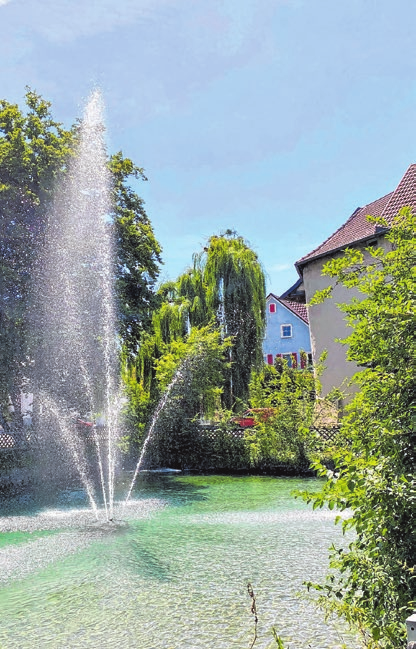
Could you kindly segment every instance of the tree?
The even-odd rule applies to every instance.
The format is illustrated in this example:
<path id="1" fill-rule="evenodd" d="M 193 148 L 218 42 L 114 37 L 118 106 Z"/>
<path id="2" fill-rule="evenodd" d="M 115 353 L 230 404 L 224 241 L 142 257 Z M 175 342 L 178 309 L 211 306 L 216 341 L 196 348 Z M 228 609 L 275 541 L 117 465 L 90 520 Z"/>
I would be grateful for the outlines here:
<path id="1" fill-rule="evenodd" d="M 126 351 L 129 355 L 137 353 L 142 334 L 150 329 L 152 314 L 160 303 L 155 289 L 161 262 L 161 248 L 154 235 L 153 228 L 144 208 L 144 202 L 127 183 L 129 178 L 147 180 L 143 169 L 133 164 L 131 160 L 125 157 L 119 152 L 110 158 L 110 167 L 114 182 L 114 224 L 117 247 L 117 291 L 120 320 L 119 330 Z"/>
<path id="2" fill-rule="evenodd" d="M 33 91 L 27 88 L 26 101 L 28 111 L 25 116 L 17 106 L 4 100 L 0 101 L 0 314 L 0 403 L 4 403 L 29 361 L 27 349 L 27 324 L 25 313 L 28 307 L 28 291 L 31 271 L 34 261 L 37 246 L 41 243 L 48 205 L 56 181 L 65 170 L 68 157 L 71 153 L 75 134 L 74 130 L 65 130 L 60 123 L 53 120 L 50 111 L 50 104 Z"/>
<path id="3" fill-rule="evenodd" d="M 78 122 L 69 131 L 51 117 L 51 104 L 35 92 L 27 88 L 26 98 L 27 114 L 5 100 L 0 100 L 0 384 L 0 403 L 7 403 L 8 395 L 20 387 L 23 377 L 27 377 L 31 358 L 28 345 L 28 314 L 30 315 L 30 283 L 36 256 L 43 244 L 48 211 L 52 203 L 53 193 L 60 180 L 69 170 L 68 161 L 74 152 L 79 128 Z M 129 178 L 145 178 L 143 170 L 119 152 L 110 158 L 109 165 L 113 178 L 114 209 L 112 215 L 117 245 L 117 285 L 119 298 L 120 334 L 128 353 L 135 351 L 142 334 L 150 325 L 152 308 L 156 305 L 155 286 L 161 261 L 159 244 L 156 240 L 142 200 L 128 185 Z"/>
<path id="4" fill-rule="evenodd" d="M 303 495 L 317 507 L 326 505 L 344 511 L 343 530 L 354 529 L 355 537 L 347 548 L 332 548 L 329 565 L 336 571 L 329 575 L 325 584 L 313 586 L 320 592 L 320 602 L 329 609 L 345 617 L 349 623 L 361 631 L 364 643 L 369 648 L 398 649 L 405 644 L 404 621 L 415 605 L 416 595 L 416 482 L 415 478 L 416 436 L 416 219 L 406 207 L 399 214 L 385 238 L 393 245 L 390 251 L 368 249 L 369 265 L 360 249 L 347 250 L 344 256 L 333 260 L 325 266 L 323 273 L 362 293 L 362 300 L 356 298 L 341 307 L 353 332 L 344 342 L 348 345 L 347 357 L 365 368 L 353 378 L 360 388 L 349 408 L 341 430 L 349 444 L 337 451 L 334 471 L 329 471 L 317 461 L 315 467 L 327 479 L 320 493 Z M 314 301 L 329 297 L 331 288 L 314 297 Z M 386 229 L 388 224 L 380 220 L 375 221 Z"/>
<path id="5" fill-rule="evenodd" d="M 313 418 L 315 402 L 316 380 L 310 369 L 290 369 L 285 361 L 277 357 L 274 365 L 264 365 L 260 371 L 253 372 L 250 384 L 250 405 L 254 412 L 257 422 L 255 428 L 247 433 L 246 439 L 249 446 L 251 463 L 255 466 L 271 465 L 282 462 L 300 469 L 307 467 L 309 463 L 306 454 L 306 443 Z"/>
<path id="6" fill-rule="evenodd" d="M 262 348 L 265 326 L 265 280 L 263 270 L 256 254 L 243 239 L 231 231 L 227 231 L 224 236 L 211 236 L 207 249 L 195 259 L 194 268 L 202 271 L 203 281 L 206 287 L 206 299 L 209 311 L 216 314 L 217 321 L 225 336 L 230 336 L 233 342 L 230 351 L 230 360 L 231 364 L 227 387 L 224 393 L 224 401 L 227 408 L 233 407 L 236 401 L 245 402 L 247 398 L 250 379 L 252 369 L 261 367 L 263 360 Z"/>
<path id="7" fill-rule="evenodd" d="M 221 408 L 221 397 L 227 366 L 227 352 L 231 343 L 230 339 L 222 340 L 219 331 L 211 325 L 206 327 L 193 328 L 185 340 L 174 340 L 167 347 L 166 352 L 156 363 L 156 377 L 162 392 L 170 386 L 169 399 L 165 407 L 160 413 L 157 424 L 156 434 L 150 449 L 150 456 L 160 465 L 166 463 L 170 466 L 183 468 L 203 465 L 203 459 L 208 450 L 206 440 L 200 435 L 199 420 L 202 415 L 211 416 Z"/>
<path id="8" fill-rule="evenodd" d="M 161 307 L 153 316 L 153 337 L 145 343 L 140 352 L 138 362 L 141 368 L 139 375 L 150 385 L 154 376 L 151 359 L 160 357 L 162 345 L 177 339 L 185 339 L 192 327 L 205 327 L 214 322 L 223 339 L 230 338 L 229 363 L 223 394 L 223 405 L 229 409 L 246 400 L 252 368 L 259 368 L 263 362 L 262 347 L 265 323 L 265 282 L 263 270 L 257 256 L 244 240 L 230 231 L 223 235 L 210 237 L 206 247 L 198 254 L 194 255 L 193 266 L 174 282 L 169 282 L 160 288 Z"/>
<path id="9" fill-rule="evenodd" d="M 176 401 L 176 410 L 165 423 L 166 430 L 175 428 L 174 439 L 197 439 L 198 432 L 192 418 L 212 415 L 213 394 L 215 397 L 216 409 L 241 407 L 247 394 L 251 371 L 263 363 L 262 350 L 265 316 L 265 283 L 263 271 L 256 255 L 242 238 L 229 231 L 224 235 L 211 237 L 202 252 L 194 256 L 192 267 L 176 280 L 163 284 L 159 289 L 160 307 L 153 313 L 151 330 L 144 334 L 136 358 L 125 359 L 124 378 L 132 399 L 129 417 L 133 428 L 131 439 L 141 441 L 153 410 L 156 406 L 167 384 L 162 378 L 161 368 L 179 369 L 185 358 L 189 380 L 183 397 Z M 200 379 L 191 379 L 193 374 L 207 377 L 208 383 L 201 392 Z M 198 354 L 192 352 L 195 339 L 199 341 Z M 181 454 L 185 457 L 185 446 L 181 443 Z M 165 460 L 174 461 L 167 453 Z M 176 389 L 183 387 L 180 380 Z M 215 338 L 215 347 L 209 346 Z M 198 363 L 189 360 L 198 357 Z"/>

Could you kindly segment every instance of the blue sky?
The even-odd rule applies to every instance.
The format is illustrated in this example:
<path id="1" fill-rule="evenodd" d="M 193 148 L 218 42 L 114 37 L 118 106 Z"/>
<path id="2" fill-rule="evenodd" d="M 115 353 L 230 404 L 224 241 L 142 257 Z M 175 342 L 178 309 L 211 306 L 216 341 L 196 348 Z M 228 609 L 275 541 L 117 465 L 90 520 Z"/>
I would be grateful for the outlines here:
<path id="1" fill-rule="evenodd" d="M 237 230 L 256 250 L 268 276 L 268 290 L 280 294 L 298 278 L 293 263 L 320 243 L 359 207 L 393 190 L 409 165 L 416 160 L 416 48 L 415 43 L 416 3 L 409 0 L 143 0 L 0 0 L 0 97 L 21 104 L 27 84 L 52 102 L 54 117 L 68 126 L 82 113 L 83 104 L 93 86 L 100 85 L 106 102 L 109 150 L 120 150 L 145 169 L 150 181 L 136 187 L 144 199 L 157 236 L 163 247 L 162 279 L 177 277 L 191 262 L 192 253 L 199 250 L 209 236 L 229 228 Z"/>

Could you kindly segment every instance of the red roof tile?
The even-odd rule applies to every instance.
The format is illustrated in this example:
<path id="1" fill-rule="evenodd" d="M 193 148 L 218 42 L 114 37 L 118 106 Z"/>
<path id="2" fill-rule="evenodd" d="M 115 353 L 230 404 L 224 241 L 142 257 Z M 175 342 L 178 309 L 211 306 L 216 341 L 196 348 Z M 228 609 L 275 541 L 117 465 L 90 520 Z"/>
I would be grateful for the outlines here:
<path id="1" fill-rule="evenodd" d="M 279 299 L 280 302 L 296 315 L 300 318 L 307 324 L 309 324 L 307 308 L 306 305 L 295 301 L 284 299 Z"/>
<path id="2" fill-rule="evenodd" d="M 311 260 L 328 254 L 375 235 L 380 231 L 379 226 L 368 221 L 367 216 L 382 216 L 389 224 L 403 206 L 409 206 L 416 209 L 416 164 L 411 164 L 395 191 L 361 208 L 357 208 L 346 222 L 318 247 L 296 262 L 296 267 L 301 267 Z"/>
<path id="3" fill-rule="evenodd" d="M 291 300 L 281 298 L 272 293 L 267 296 L 266 300 L 271 297 L 275 300 L 279 302 L 291 311 L 297 316 L 301 319 L 307 324 L 309 324 L 308 315 L 306 304 L 301 303 Z"/>
<path id="4" fill-rule="evenodd" d="M 391 223 L 392 219 L 396 216 L 401 208 L 405 206 L 409 206 L 414 209 L 416 209 L 416 164 L 411 164 L 405 174 L 384 210 L 383 209 L 382 217 L 386 219 L 388 223 Z"/>

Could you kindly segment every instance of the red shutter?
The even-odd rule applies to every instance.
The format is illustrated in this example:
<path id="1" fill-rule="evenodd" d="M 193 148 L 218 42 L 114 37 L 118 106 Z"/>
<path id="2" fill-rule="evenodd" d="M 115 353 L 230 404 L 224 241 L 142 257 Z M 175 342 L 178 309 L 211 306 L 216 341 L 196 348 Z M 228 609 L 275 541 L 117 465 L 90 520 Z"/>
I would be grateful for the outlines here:
<path id="1" fill-rule="evenodd" d="M 292 366 L 293 368 L 297 368 L 298 363 L 297 354 L 298 353 L 293 353 L 291 354 L 292 358 Z"/>
<path id="2" fill-rule="evenodd" d="M 300 355 L 301 365 L 301 369 L 305 369 L 307 365 L 307 358 L 306 353 L 301 353 Z"/>
<path id="3" fill-rule="evenodd" d="M 273 354 L 268 354 L 267 357 L 267 364 L 272 365 L 273 365 Z"/>

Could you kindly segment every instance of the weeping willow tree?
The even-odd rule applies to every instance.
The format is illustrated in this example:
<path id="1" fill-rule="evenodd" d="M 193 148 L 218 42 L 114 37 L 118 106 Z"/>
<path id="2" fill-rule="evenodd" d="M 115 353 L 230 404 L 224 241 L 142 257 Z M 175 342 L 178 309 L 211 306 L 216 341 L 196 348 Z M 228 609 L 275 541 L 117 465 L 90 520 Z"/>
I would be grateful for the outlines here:
<path id="1" fill-rule="evenodd" d="M 243 238 L 228 230 L 225 234 L 211 237 L 204 249 L 193 256 L 193 265 L 175 281 L 164 284 L 159 290 L 162 306 L 153 314 L 152 331 L 143 341 L 136 362 L 136 376 L 155 398 L 159 387 L 156 375 L 156 365 L 163 356 L 168 353 L 175 342 L 186 340 L 194 328 L 202 329 L 211 325 L 219 331 L 222 340 L 227 342 L 227 357 L 224 361 L 224 384 L 222 388 L 222 405 L 229 410 L 247 399 L 251 370 L 262 365 L 262 345 L 265 323 L 265 283 L 264 272 L 256 254 Z"/>
<path id="2" fill-rule="evenodd" d="M 206 313 L 214 314 L 223 336 L 232 338 L 232 345 L 230 349 L 230 368 L 226 387 L 224 391 L 224 405 L 229 408 L 239 401 L 246 401 L 252 368 L 259 368 L 263 361 L 262 346 L 265 324 L 265 283 L 264 272 L 256 254 L 242 238 L 229 231 L 225 235 L 211 237 L 207 248 L 194 258 L 194 267 L 197 272 L 201 271 L 206 292 Z"/>

